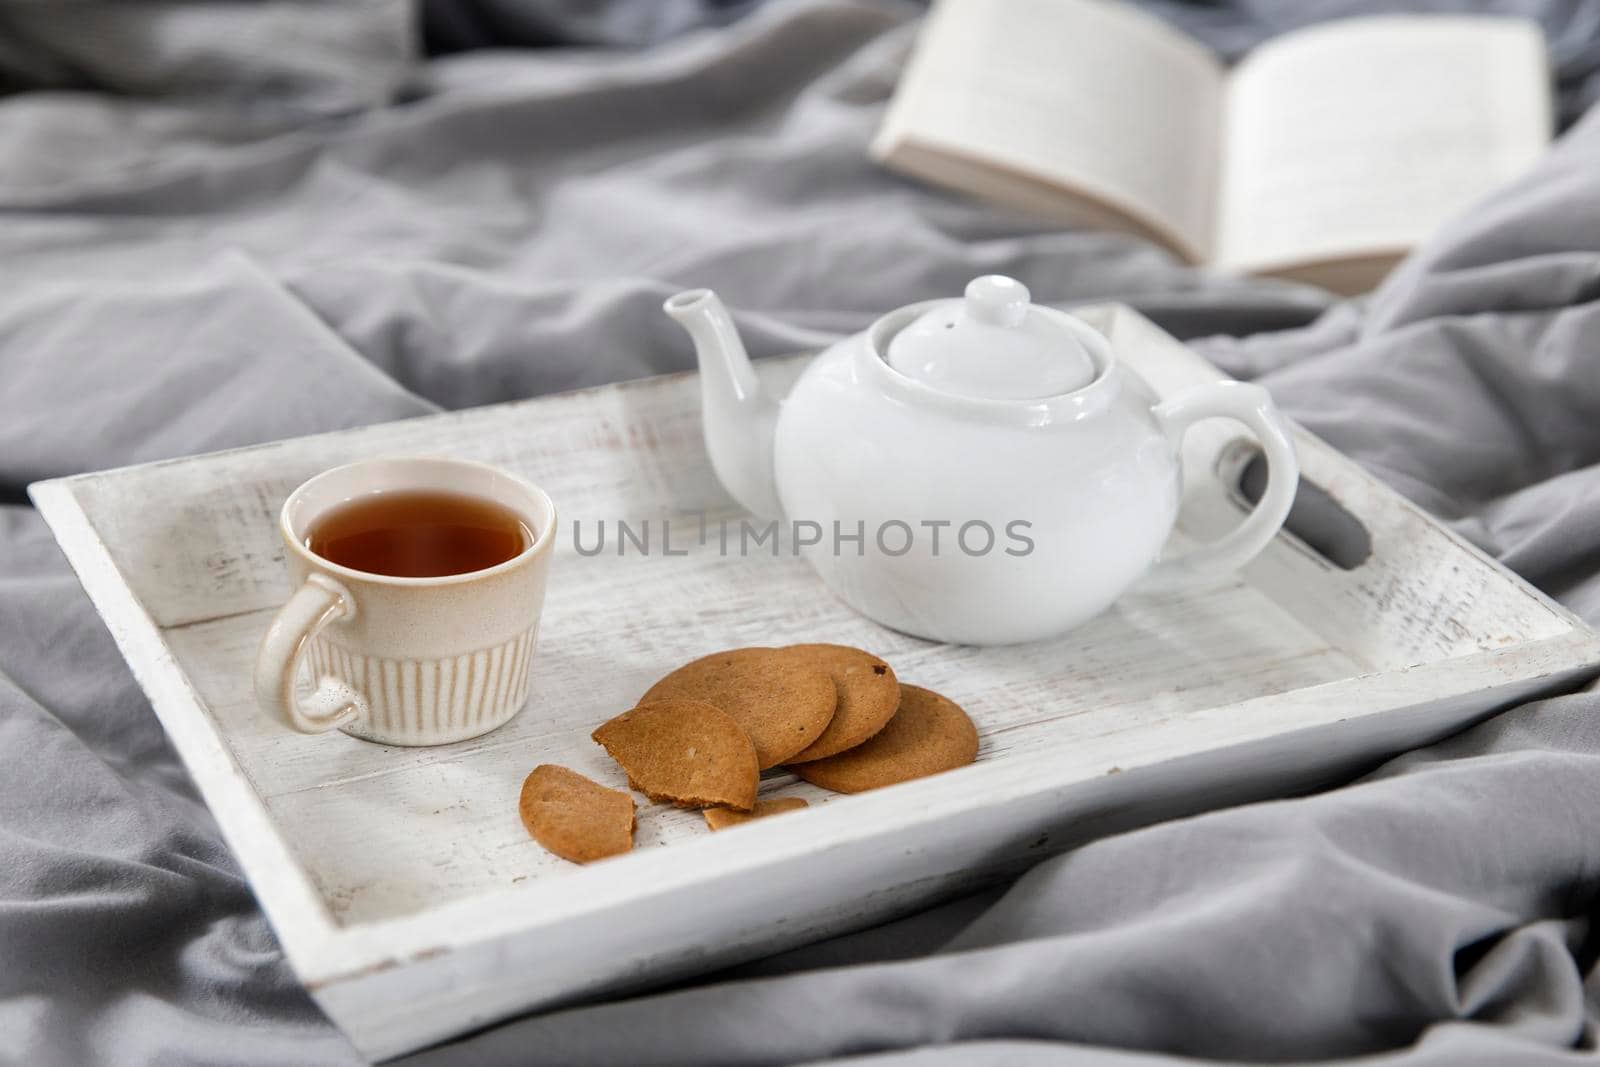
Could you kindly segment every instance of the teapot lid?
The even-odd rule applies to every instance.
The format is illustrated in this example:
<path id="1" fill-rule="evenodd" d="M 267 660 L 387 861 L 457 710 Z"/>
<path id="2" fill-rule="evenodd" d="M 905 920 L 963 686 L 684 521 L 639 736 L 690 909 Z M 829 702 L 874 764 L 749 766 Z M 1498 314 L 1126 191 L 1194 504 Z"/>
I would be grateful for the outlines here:
<path id="1" fill-rule="evenodd" d="M 887 346 L 886 361 L 899 373 L 944 392 L 985 399 L 1008 400 L 1036 399 L 1072 392 L 1092 382 L 1097 368 L 1085 344 L 1071 331 L 1031 304 L 1029 290 L 1019 282 L 1003 275 L 986 275 L 969 282 L 962 300 L 942 301 L 896 333 Z"/>

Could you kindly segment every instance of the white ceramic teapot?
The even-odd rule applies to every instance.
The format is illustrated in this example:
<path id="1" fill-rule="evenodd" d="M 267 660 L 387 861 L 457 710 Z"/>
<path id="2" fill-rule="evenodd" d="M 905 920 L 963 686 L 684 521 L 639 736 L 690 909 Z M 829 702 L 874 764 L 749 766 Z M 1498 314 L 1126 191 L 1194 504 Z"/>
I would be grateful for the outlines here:
<path id="1" fill-rule="evenodd" d="M 762 388 L 726 308 L 711 290 L 692 290 L 669 298 L 664 310 L 690 332 L 699 352 L 705 444 L 717 475 L 736 501 L 758 516 L 787 519 L 787 529 L 827 584 L 852 607 L 889 627 L 920 637 L 955 643 L 1002 644 L 1052 637 L 1099 614 L 1152 568 L 1163 576 L 1236 568 L 1256 555 L 1282 525 L 1294 496 L 1299 471 L 1287 430 L 1264 389 L 1239 382 L 1207 384 L 1160 402 L 1138 374 L 1120 364 L 1105 337 L 1070 314 L 1031 304 L 1027 288 L 1009 277 L 985 276 L 970 282 L 964 297 L 905 306 L 818 355 L 781 403 Z M 1190 423 L 1215 415 L 1239 420 L 1255 432 L 1268 462 L 1267 486 L 1257 506 L 1235 530 L 1176 559 L 1157 561 L 1178 512 L 1181 482 L 1178 442 Z"/>

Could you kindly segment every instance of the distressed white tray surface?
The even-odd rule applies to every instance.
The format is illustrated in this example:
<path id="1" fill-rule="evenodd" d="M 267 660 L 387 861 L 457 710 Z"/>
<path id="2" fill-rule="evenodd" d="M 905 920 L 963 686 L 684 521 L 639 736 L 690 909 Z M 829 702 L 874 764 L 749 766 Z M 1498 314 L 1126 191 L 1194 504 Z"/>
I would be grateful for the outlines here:
<path id="1" fill-rule="evenodd" d="M 1392 752 L 1441 736 L 1515 699 L 1576 682 L 1600 662 L 1600 644 L 1587 628 L 1308 434 L 1297 438 L 1306 478 L 1329 492 L 1369 530 L 1374 551 L 1363 565 L 1345 572 L 1285 534 L 1239 577 L 1180 595 L 1134 597 L 1060 641 L 1001 649 L 935 646 L 881 628 L 849 612 L 794 556 L 725 557 L 682 536 L 697 511 L 738 521 L 703 457 L 695 378 L 676 376 L 42 483 L 31 489 L 246 870 L 293 966 L 322 1006 L 367 1056 L 386 1058 L 522 1011 L 702 970 L 860 926 L 968 887 L 1113 827 L 1316 784 Z M 313 473 L 363 456 L 438 453 L 500 463 L 550 490 L 563 521 L 528 706 L 510 725 L 476 740 L 437 749 L 388 748 L 338 735 L 299 736 L 258 713 L 249 690 L 252 658 L 263 629 L 288 590 L 273 518 L 288 491 Z M 527 838 L 515 810 L 521 780 L 536 763 L 557 762 L 622 789 L 626 780 L 588 735 L 672 666 L 721 647 L 836 641 L 876 649 L 904 679 L 942 691 L 966 707 L 981 731 L 980 761 L 970 768 L 872 794 L 838 798 L 781 774 L 764 781 L 763 794 L 805 795 L 812 809 L 713 837 L 697 814 L 642 803 L 635 851 L 585 868 L 555 859 Z M 1182 532 L 1207 536 L 1238 520 L 1243 507 L 1224 479 L 1238 467 L 1237 427 L 1213 423 L 1190 434 Z M 1082 311 L 1161 393 L 1221 376 L 1214 368 L 1125 307 Z M 615 554 L 616 519 L 674 521 L 674 557 Z M 587 558 L 571 550 L 574 520 L 592 546 L 598 520 L 607 520 L 608 552 Z M 764 377 L 792 381 L 800 359 L 764 363 Z"/>

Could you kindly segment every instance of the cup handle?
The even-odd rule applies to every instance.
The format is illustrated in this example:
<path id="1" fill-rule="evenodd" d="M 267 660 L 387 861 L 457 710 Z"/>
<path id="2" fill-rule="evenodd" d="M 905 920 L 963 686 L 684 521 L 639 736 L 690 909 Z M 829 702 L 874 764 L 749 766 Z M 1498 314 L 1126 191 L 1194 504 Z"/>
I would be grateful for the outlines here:
<path id="1" fill-rule="evenodd" d="M 1294 500 L 1300 472 L 1294 448 L 1285 423 L 1265 388 L 1248 383 L 1225 381 L 1194 387 L 1153 407 L 1153 414 L 1176 448 L 1191 425 L 1204 418 L 1223 417 L 1242 422 L 1255 433 L 1267 463 L 1267 483 L 1259 502 L 1238 526 L 1220 538 L 1172 558 L 1164 558 L 1153 567 L 1145 580 L 1156 587 L 1178 585 L 1198 575 L 1239 569 L 1262 551 L 1284 523 Z"/>
<path id="2" fill-rule="evenodd" d="M 302 733 L 319 733 L 337 728 L 366 713 L 366 698 L 331 676 L 318 679 L 316 691 L 304 705 L 296 695 L 295 684 L 307 646 L 330 623 L 355 617 L 356 602 L 345 586 L 322 574 L 312 573 L 280 609 L 262 641 L 255 666 L 254 683 L 259 706 Z"/>

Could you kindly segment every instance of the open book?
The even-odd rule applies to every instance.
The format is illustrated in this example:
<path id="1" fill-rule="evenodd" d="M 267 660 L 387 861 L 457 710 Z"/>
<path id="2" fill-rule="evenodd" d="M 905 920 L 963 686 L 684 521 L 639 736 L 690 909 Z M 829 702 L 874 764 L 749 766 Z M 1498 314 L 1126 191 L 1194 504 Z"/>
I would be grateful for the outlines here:
<path id="1" fill-rule="evenodd" d="M 937 0 L 872 149 L 892 169 L 1066 222 L 1134 232 L 1156 240 L 1190 261 L 1243 272 L 1291 277 L 1351 293 L 1371 288 L 1404 254 L 1443 221 L 1528 167 L 1549 141 L 1552 125 L 1551 81 L 1540 29 L 1524 19 L 1487 16 L 1383 16 L 1332 22 L 1288 33 L 1258 48 L 1229 71 L 1210 51 L 1150 15 L 1106 0 Z"/>

